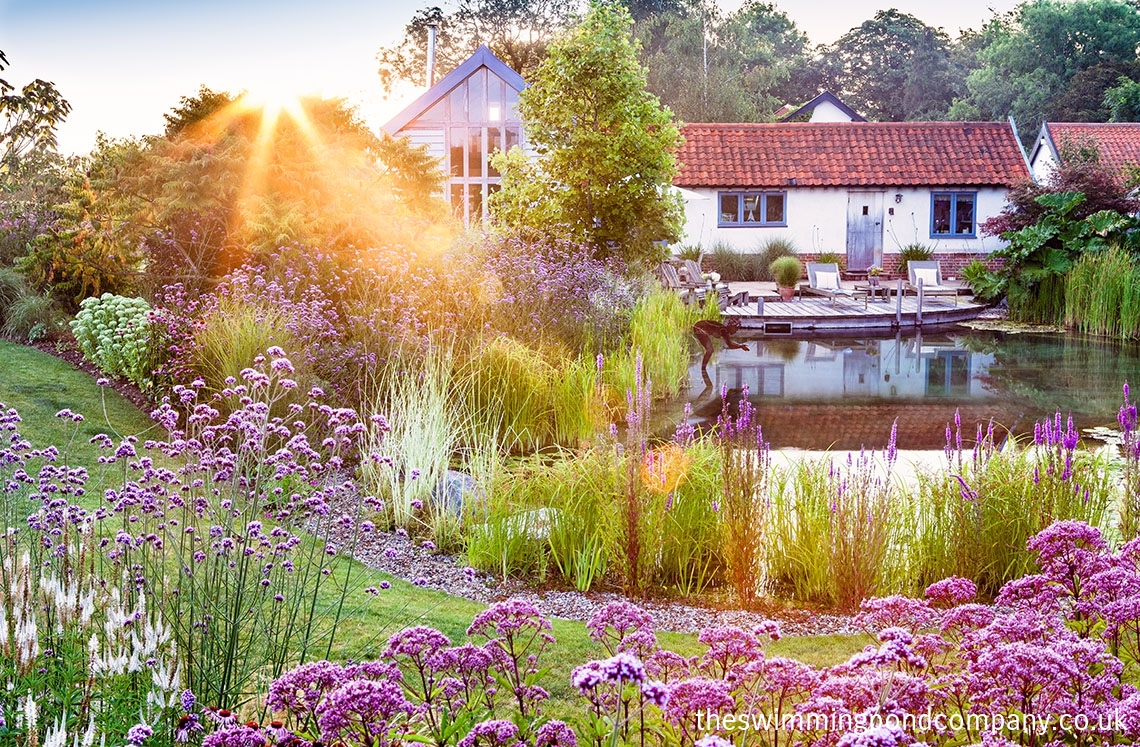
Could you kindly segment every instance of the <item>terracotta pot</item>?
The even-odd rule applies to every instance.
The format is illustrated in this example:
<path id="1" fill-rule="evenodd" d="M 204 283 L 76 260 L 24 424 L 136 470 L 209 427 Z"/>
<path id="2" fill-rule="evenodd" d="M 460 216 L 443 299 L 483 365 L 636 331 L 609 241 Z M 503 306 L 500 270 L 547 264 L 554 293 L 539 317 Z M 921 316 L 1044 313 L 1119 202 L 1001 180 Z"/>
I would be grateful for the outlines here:
<path id="1" fill-rule="evenodd" d="M 794 298 L 795 288 L 791 287 L 777 286 L 778 293 L 783 301 L 790 301 Z"/>

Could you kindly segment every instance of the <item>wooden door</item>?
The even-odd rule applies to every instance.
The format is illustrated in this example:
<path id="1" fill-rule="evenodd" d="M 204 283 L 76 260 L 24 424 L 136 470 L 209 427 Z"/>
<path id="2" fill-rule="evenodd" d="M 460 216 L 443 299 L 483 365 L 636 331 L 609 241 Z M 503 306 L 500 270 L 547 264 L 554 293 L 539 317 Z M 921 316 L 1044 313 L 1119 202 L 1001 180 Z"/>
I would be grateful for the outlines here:
<path id="1" fill-rule="evenodd" d="M 883 192 L 850 192 L 848 201 L 846 250 L 847 258 L 847 270 L 864 271 L 874 264 L 876 256 L 881 256 L 883 236 Z"/>

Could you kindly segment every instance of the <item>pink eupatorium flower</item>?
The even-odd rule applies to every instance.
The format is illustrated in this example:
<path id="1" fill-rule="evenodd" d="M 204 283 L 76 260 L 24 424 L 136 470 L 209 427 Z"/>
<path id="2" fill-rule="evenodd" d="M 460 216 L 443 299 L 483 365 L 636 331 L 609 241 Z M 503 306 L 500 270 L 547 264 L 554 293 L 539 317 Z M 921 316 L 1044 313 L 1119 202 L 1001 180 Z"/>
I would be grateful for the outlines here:
<path id="1" fill-rule="evenodd" d="M 459 740 L 456 747 L 525 747 L 524 743 L 520 740 L 517 726 L 512 722 L 502 719 L 482 721 L 474 725 L 465 737 Z"/>
<path id="2" fill-rule="evenodd" d="M 327 661 L 319 661 L 303 664 L 284 674 L 271 683 L 266 701 L 267 706 L 274 711 L 285 711 L 297 716 L 304 716 L 314 713 L 317 706 L 327 694 L 341 685 L 348 677 L 344 667 Z"/>
<path id="3" fill-rule="evenodd" d="M 416 712 L 416 708 L 405 698 L 402 686 L 391 681 L 354 680 L 343 685 L 329 694 L 318 707 L 317 714 L 322 739 L 329 743 L 341 740 L 374 745 L 378 747 L 402 741 L 399 737 L 399 724 Z"/>
<path id="4" fill-rule="evenodd" d="M 558 720 L 551 720 L 539 727 L 535 736 L 535 747 L 577 747 L 577 739 L 575 733 L 565 722 Z"/>
<path id="5" fill-rule="evenodd" d="M 610 655 L 623 651 L 632 652 L 644 658 L 656 648 L 657 641 L 654 631 L 654 621 L 651 614 L 624 600 L 609 603 L 593 615 L 586 626 L 591 639 L 602 644 Z"/>
<path id="6" fill-rule="evenodd" d="M 977 595 L 977 587 L 975 583 L 968 579 L 956 576 L 951 576 L 928 586 L 925 591 L 925 595 L 930 601 L 943 607 L 952 607 L 973 601 Z"/>

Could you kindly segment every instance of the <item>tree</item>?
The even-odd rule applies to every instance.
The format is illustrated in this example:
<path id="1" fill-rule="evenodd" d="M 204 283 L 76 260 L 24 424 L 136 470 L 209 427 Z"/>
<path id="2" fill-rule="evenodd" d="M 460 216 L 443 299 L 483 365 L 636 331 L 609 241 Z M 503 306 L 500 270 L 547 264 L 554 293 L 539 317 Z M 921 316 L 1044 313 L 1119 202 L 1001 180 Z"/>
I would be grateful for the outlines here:
<path id="1" fill-rule="evenodd" d="M 647 85 L 681 120 L 699 122 L 733 122 L 766 120 L 788 100 L 802 100 L 806 92 L 803 73 L 808 69 L 807 39 L 787 16 L 770 3 L 749 0 L 737 12 L 723 18 L 712 4 L 705 2 L 650 16 L 634 26 L 643 48 L 642 60 L 648 69 Z"/>
<path id="2" fill-rule="evenodd" d="M 32 150 L 54 151 L 56 147 L 56 129 L 72 109 L 52 83 L 37 79 L 25 85 L 17 95 L 15 88 L 4 79 L 0 77 L 0 177 L 4 177 L 18 168 L 20 158 Z M 0 71 L 4 70 L 8 63 L 5 53 L 0 49 Z"/>
<path id="3" fill-rule="evenodd" d="M 1107 88 L 1104 93 L 1104 106 L 1110 112 L 1109 120 L 1113 122 L 1131 122 L 1140 121 L 1140 84 L 1137 80 L 1121 76 L 1112 87 Z"/>
<path id="4" fill-rule="evenodd" d="M 181 283 L 192 296 L 210 287 L 217 278 L 252 257 L 288 245 L 314 247 L 334 256 L 424 242 L 446 221 L 446 206 L 432 194 L 441 180 L 437 162 L 404 141 L 379 140 L 341 100 L 308 99 L 280 112 L 266 111 L 237 96 L 202 88 L 166 116 L 166 134 L 133 141 L 102 141 L 71 173 L 58 220 L 37 239 L 34 249 L 21 263 L 27 275 L 41 287 L 50 286 L 69 304 L 93 293 L 130 287 L 153 297 L 166 284 Z"/>
<path id="5" fill-rule="evenodd" d="M 1093 111 L 1098 119 L 1108 112 L 1099 109 L 1108 90 L 1116 80 L 1109 71 L 1127 69 L 1135 60 L 1140 37 L 1140 13 L 1134 5 L 1120 0 L 1029 0 L 1008 15 L 995 17 L 985 30 L 985 43 L 978 51 L 978 67 L 966 77 L 967 94 L 955 106 L 955 114 L 994 120 L 1014 116 L 1024 141 L 1032 140 L 1045 119 Z"/>
<path id="6" fill-rule="evenodd" d="M 530 86 L 520 94 L 520 107 L 528 141 L 538 155 L 532 163 L 518 148 L 494 162 L 503 175 L 503 189 L 491 198 L 492 217 L 501 225 L 516 230 L 534 230 L 542 234 L 555 234 L 589 246 L 597 258 L 615 256 L 627 261 L 652 260 L 661 253 L 654 242 L 678 240 L 683 216 L 679 198 L 669 193 L 677 167 L 673 153 L 681 137 L 670 112 L 646 91 L 646 72 L 637 59 L 637 49 L 630 35 L 632 20 L 627 10 L 613 3 L 595 0 L 583 20 L 551 45 L 547 58 L 533 74 Z"/>
<path id="7" fill-rule="evenodd" d="M 877 12 L 873 18 L 850 30 L 826 50 L 823 56 L 824 82 L 851 106 L 869 119 L 887 121 L 939 119 L 948 111 L 955 95 L 956 77 L 952 64 L 949 38 L 943 31 L 929 27 L 916 17 L 893 9 Z"/>
<path id="8" fill-rule="evenodd" d="M 422 85 L 426 78 L 428 26 L 437 26 L 435 70 L 437 80 L 459 65 L 483 44 L 513 69 L 526 77 L 538 66 L 553 35 L 568 26 L 578 4 L 577 0 L 459 0 L 457 9 L 446 14 L 438 6 L 417 10 L 406 27 L 403 39 L 393 46 L 382 48 L 377 55 L 381 84 L 389 93 L 400 80 Z"/>

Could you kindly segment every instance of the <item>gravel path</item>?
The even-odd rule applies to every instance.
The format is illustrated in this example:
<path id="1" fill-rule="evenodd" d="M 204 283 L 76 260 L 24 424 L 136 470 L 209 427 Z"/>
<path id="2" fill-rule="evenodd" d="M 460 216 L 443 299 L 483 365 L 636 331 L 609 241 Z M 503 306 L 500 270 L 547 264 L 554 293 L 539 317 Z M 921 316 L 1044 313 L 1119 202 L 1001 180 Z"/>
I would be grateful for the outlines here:
<path id="1" fill-rule="evenodd" d="M 487 574 L 463 567 L 459 558 L 435 553 L 398 534 L 376 532 L 360 537 L 354 556 L 360 562 L 417 585 L 486 604 L 510 598 L 518 598 L 534 603 L 545 615 L 585 622 L 598 610 L 609 602 L 626 598 L 619 593 L 594 591 L 588 592 L 535 590 L 518 581 L 501 581 Z M 635 600 L 638 605 L 653 615 L 658 629 L 691 634 L 715 625 L 732 625 L 751 627 L 762 620 L 777 619 L 784 635 L 849 634 L 859 632 L 852 624 L 849 616 L 794 609 L 765 613 L 692 606 L 684 603 Z"/>

